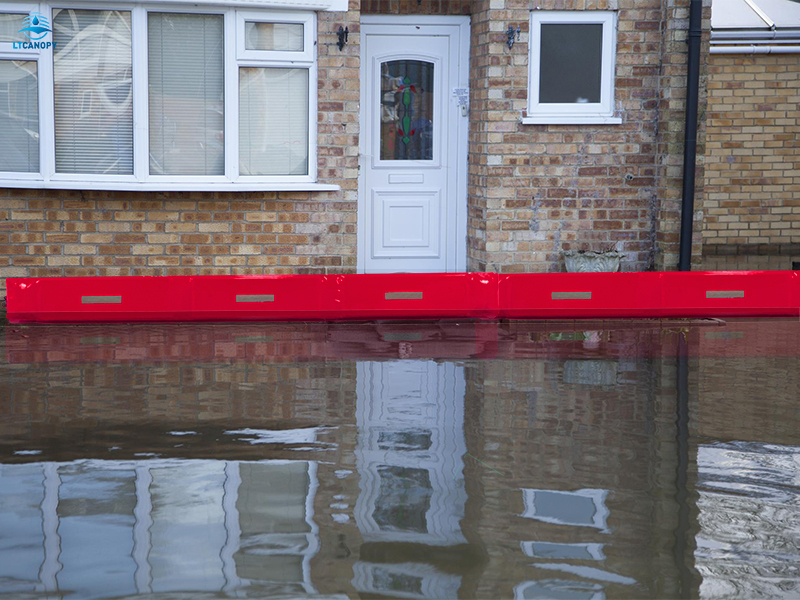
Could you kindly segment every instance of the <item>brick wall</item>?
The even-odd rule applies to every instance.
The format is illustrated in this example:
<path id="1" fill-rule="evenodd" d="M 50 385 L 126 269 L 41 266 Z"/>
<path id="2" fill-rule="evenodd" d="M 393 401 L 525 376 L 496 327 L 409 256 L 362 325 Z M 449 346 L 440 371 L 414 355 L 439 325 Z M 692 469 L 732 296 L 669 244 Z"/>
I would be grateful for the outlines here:
<path id="1" fill-rule="evenodd" d="M 472 35 L 468 270 L 511 272 L 563 271 L 562 250 L 615 248 L 626 252 L 623 270 L 642 270 L 654 265 L 671 268 L 677 261 L 677 220 L 679 216 L 683 138 L 686 56 L 685 34 L 688 23 L 688 0 L 541 0 L 535 3 L 538 8 L 564 10 L 618 9 L 615 114 L 623 119 L 622 125 L 522 125 L 519 118 L 527 103 L 529 2 L 525 0 L 476 0 L 473 4 Z M 510 24 L 523 30 L 522 40 L 509 51 L 504 32 Z M 710 15 L 706 7 L 706 32 Z"/>
<path id="2" fill-rule="evenodd" d="M 703 238 L 706 252 L 720 252 L 721 246 L 763 244 L 796 244 L 800 242 L 800 85 L 800 57 L 796 55 L 713 55 L 710 60 L 707 151 L 706 156 L 706 199 Z"/>

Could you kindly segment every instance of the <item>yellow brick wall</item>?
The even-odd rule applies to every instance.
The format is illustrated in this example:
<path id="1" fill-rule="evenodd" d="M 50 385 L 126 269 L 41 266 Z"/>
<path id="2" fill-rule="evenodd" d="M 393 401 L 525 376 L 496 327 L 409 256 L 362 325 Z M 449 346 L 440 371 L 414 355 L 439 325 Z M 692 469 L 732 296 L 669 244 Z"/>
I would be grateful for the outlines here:
<path id="1" fill-rule="evenodd" d="M 800 54 L 783 55 L 714 55 L 710 56 L 708 101 L 703 242 L 707 250 L 716 245 L 787 244 L 800 242 Z"/>

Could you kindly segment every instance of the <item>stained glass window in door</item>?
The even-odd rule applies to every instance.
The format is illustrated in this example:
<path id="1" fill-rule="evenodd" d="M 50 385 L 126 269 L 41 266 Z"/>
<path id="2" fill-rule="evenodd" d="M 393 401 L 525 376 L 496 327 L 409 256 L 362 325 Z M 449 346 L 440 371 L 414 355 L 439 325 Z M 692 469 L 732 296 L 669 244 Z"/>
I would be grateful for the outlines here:
<path id="1" fill-rule="evenodd" d="M 414 60 L 398 60 L 381 63 L 380 134 L 380 160 L 433 160 L 434 100 L 434 63 Z"/>

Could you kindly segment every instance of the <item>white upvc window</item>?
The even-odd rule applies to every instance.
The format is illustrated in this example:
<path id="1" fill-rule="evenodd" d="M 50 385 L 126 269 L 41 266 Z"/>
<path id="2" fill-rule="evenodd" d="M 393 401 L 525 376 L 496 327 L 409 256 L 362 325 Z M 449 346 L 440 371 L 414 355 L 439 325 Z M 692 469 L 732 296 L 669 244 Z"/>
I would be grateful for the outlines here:
<path id="1" fill-rule="evenodd" d="M 617 13 L 610 11 L 549 11 L 535 10 L 531 12 L 528 101 L 527 113 L 521 121 L 526 124 L 610 124 L 621 123 L 621 119 L 614 116 L 614 85 Z"/>
<path id="2" fill-rule="evenodd" d="M 55 4 L 0 4 L 0 187 L 131 190 L 321 190 L 338 188 L 316 183 L 316 13 L 242 9 L 221 6 L 154 3 L 136 4 L 77 2 L 66 7 Z M 42 38 L 38 46 L 20 32 L 34 14 L 52 33 L 31 33 Z"/>

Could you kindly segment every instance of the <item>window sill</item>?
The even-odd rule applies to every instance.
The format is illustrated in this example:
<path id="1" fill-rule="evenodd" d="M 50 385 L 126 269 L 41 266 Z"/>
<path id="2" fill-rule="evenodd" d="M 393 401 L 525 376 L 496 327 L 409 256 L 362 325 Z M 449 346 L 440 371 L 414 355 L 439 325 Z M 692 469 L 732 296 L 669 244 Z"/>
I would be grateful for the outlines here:
<path id="1" fill-rule="evenodd" d="M 569 125 L 576 124 L 599 125 L 613 125 L 622 124 L 622 118 L 609 116 L 595 115 L 539 115 L 535 116 L 523 116 L 520 122 L 524 125 Z"/>
<path id="2" fill-rule="evenodd" d="M 75 190 L 130 191 L 159 192 L 187 192 L 191 191 L 208 192 L 243 192 L 266 191 L 311 192 L 340 191 L 340 186 L 333 184 L 325 184 L 309 182 L 284 183 L 256 182 L 234 183 L 206 183 L 202 182 L 166 183 L 155 182 L 149 183 L 127 182 L 69 181 L 46 181 L 25 179 L 0 179 L 0 188 L 51 189 Z"/>

